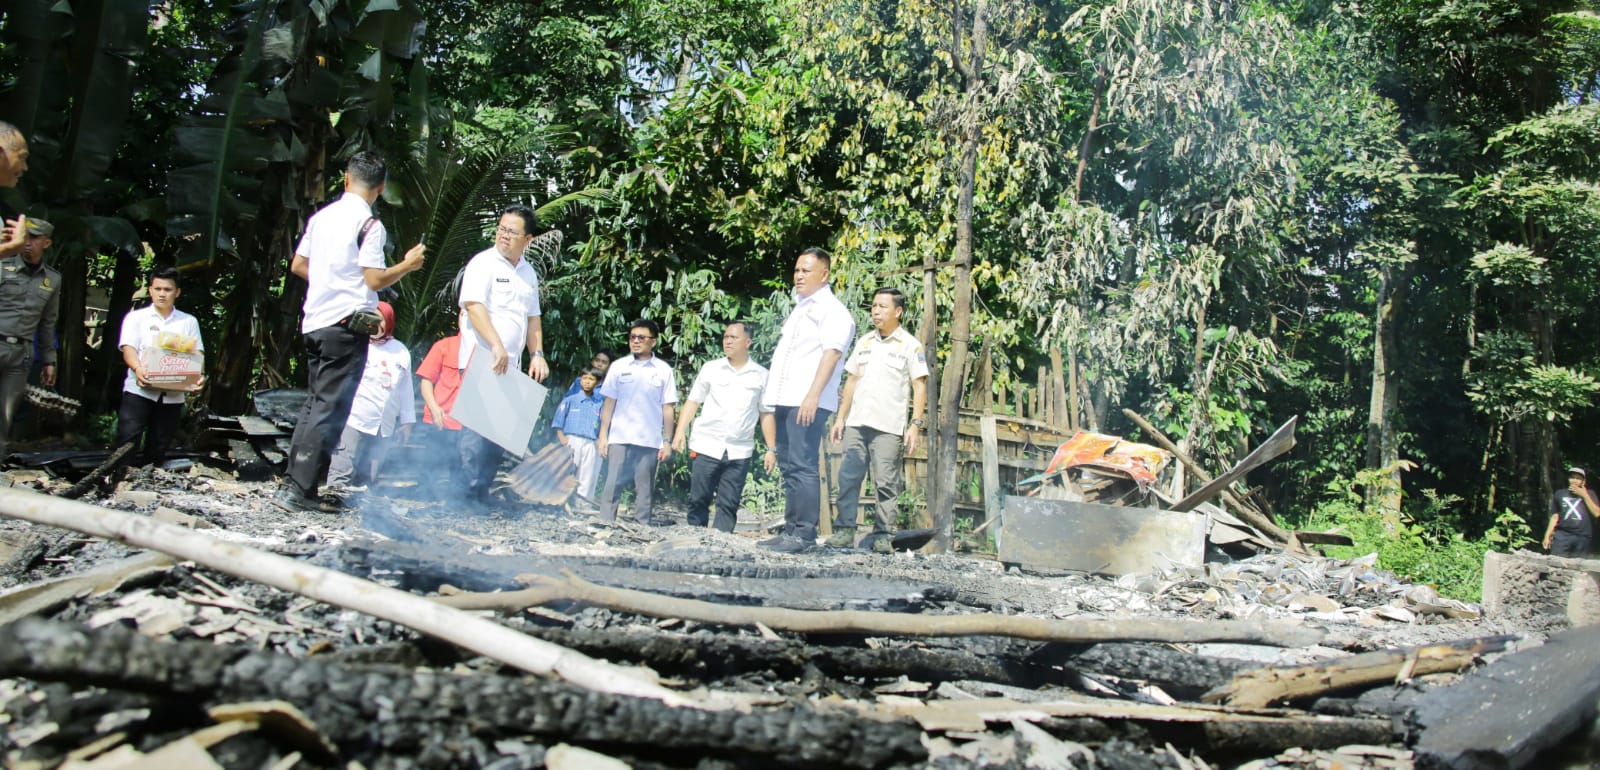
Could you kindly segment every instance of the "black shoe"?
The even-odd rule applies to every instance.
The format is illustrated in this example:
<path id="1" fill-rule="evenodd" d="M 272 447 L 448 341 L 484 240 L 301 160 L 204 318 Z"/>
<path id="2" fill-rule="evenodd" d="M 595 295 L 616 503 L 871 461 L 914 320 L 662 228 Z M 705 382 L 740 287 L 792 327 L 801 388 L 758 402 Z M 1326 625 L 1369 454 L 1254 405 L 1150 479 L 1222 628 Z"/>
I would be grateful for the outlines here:
<path id="1" fill-rule="evenodd" d="M 320 499 L 305 495 L 287 484 L 280 487 L 274 495 L 272 502 L 281 508 L 290 512 L 317 513 L 340 513 L 339 509 L 330 506 Z"/>
<path id="2" fill-rule="evenodd" d="M 815 543 L 811 540 L 789 536 L 781 536 L 772 544 L 764 547 L 773 552 L 795 554 L 807 552 L 815 548 Z"/>
<path id="3" fill-rule="evenodd" d="M 676 522 L 669 517 L 661 516 L 653 516 L 643 522 L 644 523 L 654 527 L 667 527 L 674 526 Z"/>
<path id="4" fill-rule="evenodd" d="M 787 526 L 780 530 L 777 536 L 763 540 L 758 542 L 758 546 L 765 548 L 770 548 L 774 545 L 787 539 L 789 530 Z"/>

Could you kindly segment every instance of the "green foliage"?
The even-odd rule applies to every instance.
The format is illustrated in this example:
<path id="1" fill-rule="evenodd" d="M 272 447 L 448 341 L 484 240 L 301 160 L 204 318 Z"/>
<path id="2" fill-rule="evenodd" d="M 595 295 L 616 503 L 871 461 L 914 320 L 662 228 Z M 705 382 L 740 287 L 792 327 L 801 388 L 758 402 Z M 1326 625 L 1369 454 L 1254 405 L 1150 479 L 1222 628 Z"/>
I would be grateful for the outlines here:
<path id="1" fill-rule="evenodd" d="M 1531 530 L 1523 519 L 1512 511 L 1501 512 L 1490 527 L 1474 534 L 1464 531 L 1459 498 L 1425 489 L 1420 504 L 1410 506 L 1397 526 L 1377 507 L 1367 504 L 1362 488 L 1389 483 L 1390 474 L 1363 470 L 1353 480 L 1329 484 L 1329 497 L 1317 506 L 1306 526 L 1312 529 L 1336 529 L 1354 539 L 1353 546 L 1329 548 L 1329 555 L 1338 558 L 1352 558 L 1376 552 L 1379 566 L 1411 581 L 1434 585 L 1442 595 L 1467 601 L 1480 601 L 1484 553 L 1490 550 L 1511 551 L 1531 541 Z"/>

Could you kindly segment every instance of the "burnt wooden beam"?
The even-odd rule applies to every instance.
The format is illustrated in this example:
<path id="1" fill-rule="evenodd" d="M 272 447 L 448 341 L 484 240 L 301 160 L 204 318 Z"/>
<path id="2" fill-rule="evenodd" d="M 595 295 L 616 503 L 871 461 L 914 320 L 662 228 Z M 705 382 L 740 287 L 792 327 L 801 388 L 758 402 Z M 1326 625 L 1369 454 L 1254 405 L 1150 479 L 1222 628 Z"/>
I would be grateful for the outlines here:
<path id="1" fill-rule="evenodd" d="M 1465 676 L 1458 684 L 1427 691 L 1416 705 L 1416 720 L 1421 729 L 1414 747 L 1422 767 L 1461 769 L 1534 767 L 1540 753 L 1558 745 L 1594 721 L 1600 698 L 1600 626 L 1588 626 L 1554 634 L 1545 645 L 1508 655 Z"/>

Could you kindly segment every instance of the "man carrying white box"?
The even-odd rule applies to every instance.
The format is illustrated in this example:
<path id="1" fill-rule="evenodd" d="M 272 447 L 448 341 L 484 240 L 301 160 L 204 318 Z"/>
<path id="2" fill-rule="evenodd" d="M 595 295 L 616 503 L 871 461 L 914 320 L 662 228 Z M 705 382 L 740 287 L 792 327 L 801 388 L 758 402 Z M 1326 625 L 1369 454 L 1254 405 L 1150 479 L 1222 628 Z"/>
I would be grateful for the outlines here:
<path id="1" fill-rule="evenodd" d="M 149 306 L 129 312 L 123 322 L 118 344 L 129 370 L 125 380 L 118 417 L 117 446 L 143 439 L 143 445 L 125 460 L 127 465 L 159 464 L 178 427 L 187 393 L 198 391 L 203 384 L 203 345 L 197 320 L 193 316 L 175 308 L 174 303 L 180 293 L 177 270 L 171 266 L 154 269 L 148 282 Z"/>

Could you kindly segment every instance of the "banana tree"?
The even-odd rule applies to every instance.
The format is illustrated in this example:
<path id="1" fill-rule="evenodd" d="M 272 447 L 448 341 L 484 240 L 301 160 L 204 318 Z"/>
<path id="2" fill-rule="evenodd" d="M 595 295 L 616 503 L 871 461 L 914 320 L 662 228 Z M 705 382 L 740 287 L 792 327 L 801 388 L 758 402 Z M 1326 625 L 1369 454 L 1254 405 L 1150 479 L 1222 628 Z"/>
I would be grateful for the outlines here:
<path id="1" fill-rule="evenodd" d="M 297 334 L 293 334 L 305 286 L 296 279 L 284 280 L 294 241 L 307 215 L 328 197 L 338 159 L 387 140 L 397 89 L 404 86 L 425 25 L 415 2 L 326 2 L 307 0 L 260 0 L 236 6 L 226 36 L 232 49 L 215 66 L 198 110 L 181 124 L 173 136 L 180 161 L 168 177 L 169 231 L 187 245 L 179 264 L 210 272 L 218 288 L 227 291 L 221 340 L 211 364 L 210 407 L 223 412 L 242 412 L 258 379 L 277 384 L 289 379 Z"/>

